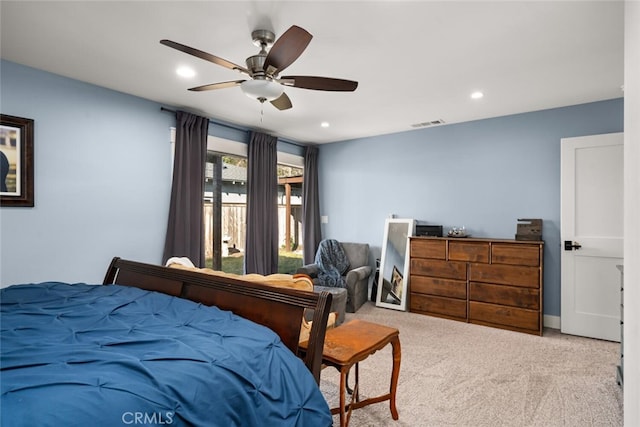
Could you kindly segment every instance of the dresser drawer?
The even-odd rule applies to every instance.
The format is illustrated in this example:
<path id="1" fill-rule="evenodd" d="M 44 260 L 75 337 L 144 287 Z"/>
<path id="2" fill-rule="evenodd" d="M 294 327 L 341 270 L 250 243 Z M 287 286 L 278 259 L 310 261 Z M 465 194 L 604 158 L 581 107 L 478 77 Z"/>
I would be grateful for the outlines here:
<path id="1" fill-rule="evenodd" d="M 490 247 L 489 242 L 475 242 L 460 240 L 449 240 L 449 244 L 448 259 L 455 261 L 489 262 Z"/>
<path id="2" fill-rule="evenodd" d="M 538 267 L 520 266 L 515 266 L 495 264 L 478 264 L 474 263 L 469 265 L 469 280 L 479 282 L 494 284 L 503 284 L 522 287 L 540 288 L 540 271 Z"/>
<path id="3" fill-rule="evenodd" d="M 446 259 L 446 240 L 415 239 L 412 239 L 410 246 L 410 257 L 422 258 L 439 259 L 443 260 Z"/>
<path id="4" fill-rule="evenodd" d="M 479 302 L 469 301 L 469 321 L 475 321 L 484 322 L 496 325 L 506 325 L 517 328 L 533 331 L 539 331 L 539 312 L 531 310 L 490 304 Z"/>
<path id="5" fill-rule="evenodd" d="M 411 258 L 410 263 L 411 275 L 417 275 L 453 279 L 462 280 L 466 280 L 467 276 L 467 264 L 463 262 L 451 262 L 419 258 Z"/>
<path id="6" fill-rule="evenodd" d="M 415 293 L 426 294 L 449 297 L 453 298 L 466 299 L 466 281 L 440 278 L 412 275 L 410 279 L 410 284 L 411 292 Z"/>
<path id="7" fill-rule="evenodd" d="M 517 287 L 502 285 L 495 285 L 476 282 L 470 282 L 469 287 L 469 299 L 475 301 L 499 304 L 524 308 L 538 310 L 540 306 L 540 295 L 538 289 L 523 287 Z"/>
<path id="8" fill-rule="evenodd" d="M 527 266 L 540 266 L 540 249 L 538 245 L 512 244 L 494 243 L 491 248 L 491 263 L 496 264 L 520 265 Z"/>
<path id="9" fill-rule="evenodd" d="M 410 296 L 410 308 L 412 312 L 420 312 L 433 314 L 465 320 L 466 318 L 466 301 L 457 299 L 448 298 L 433 296 L 426 296 L 422 294 L 416 294 L 412 292 Z"/>

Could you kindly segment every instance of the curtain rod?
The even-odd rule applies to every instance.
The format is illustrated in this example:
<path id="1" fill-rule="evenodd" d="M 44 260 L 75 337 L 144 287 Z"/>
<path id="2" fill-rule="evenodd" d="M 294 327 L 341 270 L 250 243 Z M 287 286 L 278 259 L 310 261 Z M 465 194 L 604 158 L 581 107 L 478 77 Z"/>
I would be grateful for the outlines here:
<path id="1" fill-rule="evenodd" d="M 240 131 L 248 132 L 248 130 L 235 126 L 222 123 L 215 122 L 217 126 L 218 125 L 221 126 Z M 178 111 L 170 109 L 169 109 L 165 107 L 161 107 L 161 111 L 163 111 L 175 114 Z"/>
<path id="2" fill-rule="evenodd" d="M 236 126 L 223 123 L 220 123 L 214 120 L 212 120 L 216 125 L 224 127 L 231 129 L 245 132 L 249 133 L 249 130 Z M 300 147 L 305 148 L 309 145 L 306 144 L 302 144 L 287 140 L 286 139 L 278 138 L 282 142 Z M 161 111 L 169 112 L 170 113 L 174 114 L 178 111 L 164 107 L 161 107 Z"/>

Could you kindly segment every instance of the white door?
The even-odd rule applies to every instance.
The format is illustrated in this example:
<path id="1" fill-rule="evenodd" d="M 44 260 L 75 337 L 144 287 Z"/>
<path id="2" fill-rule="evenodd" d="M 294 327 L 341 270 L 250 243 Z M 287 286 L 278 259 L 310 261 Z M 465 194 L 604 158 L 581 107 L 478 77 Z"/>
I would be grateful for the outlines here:
<path id="1" fill-rule="evenodd" d="M 615 266 L 623 263 L 623 133 L 561 139 L 561 332 L 571 334 L 620 342 L 620 308 L 621 300 L 619 271 Z"/>

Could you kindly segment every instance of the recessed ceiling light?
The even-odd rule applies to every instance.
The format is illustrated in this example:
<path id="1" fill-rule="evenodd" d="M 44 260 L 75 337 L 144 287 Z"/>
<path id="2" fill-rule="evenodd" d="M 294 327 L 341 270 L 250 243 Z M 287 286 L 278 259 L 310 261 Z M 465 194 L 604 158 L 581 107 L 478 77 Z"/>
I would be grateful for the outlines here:
<path id="1" fill-rule="evenodd" d="M 184 66 L 180 66 L 182 67 L 177 68 L 176 73 L 180 76 L 186 78 L 190 78 L 194 77 L 196 73 L 195 72 L 192 68 Z"/>
<path id="2" fill-rule="evenodd" d="M 322 122 L 321 125 L 321 127 L 326 128 L 327 128 L 331 125 L 329 123 L 325 121 L 326 122 Z"/>
<path id="3" fill-rule="evenodd" d="M 471 96 L 472 99 L 481 99 L 484 95 L 483 93 L 479 91 L 476 91 L 472 93 Z"/>

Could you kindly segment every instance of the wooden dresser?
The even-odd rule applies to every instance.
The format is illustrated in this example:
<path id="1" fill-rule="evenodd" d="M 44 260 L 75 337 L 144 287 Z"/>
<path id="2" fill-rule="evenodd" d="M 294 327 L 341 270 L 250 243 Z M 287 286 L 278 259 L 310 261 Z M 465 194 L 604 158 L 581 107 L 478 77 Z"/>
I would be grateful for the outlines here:
<path id="1" fill-rule="evenodd" d="M 498 239 L 410 237 L 410 281 L 409 306 L 411 312 L 435 316 L 538 335 L 542 335 L 543 267 L 543 241 L 522 241 Z"/>

